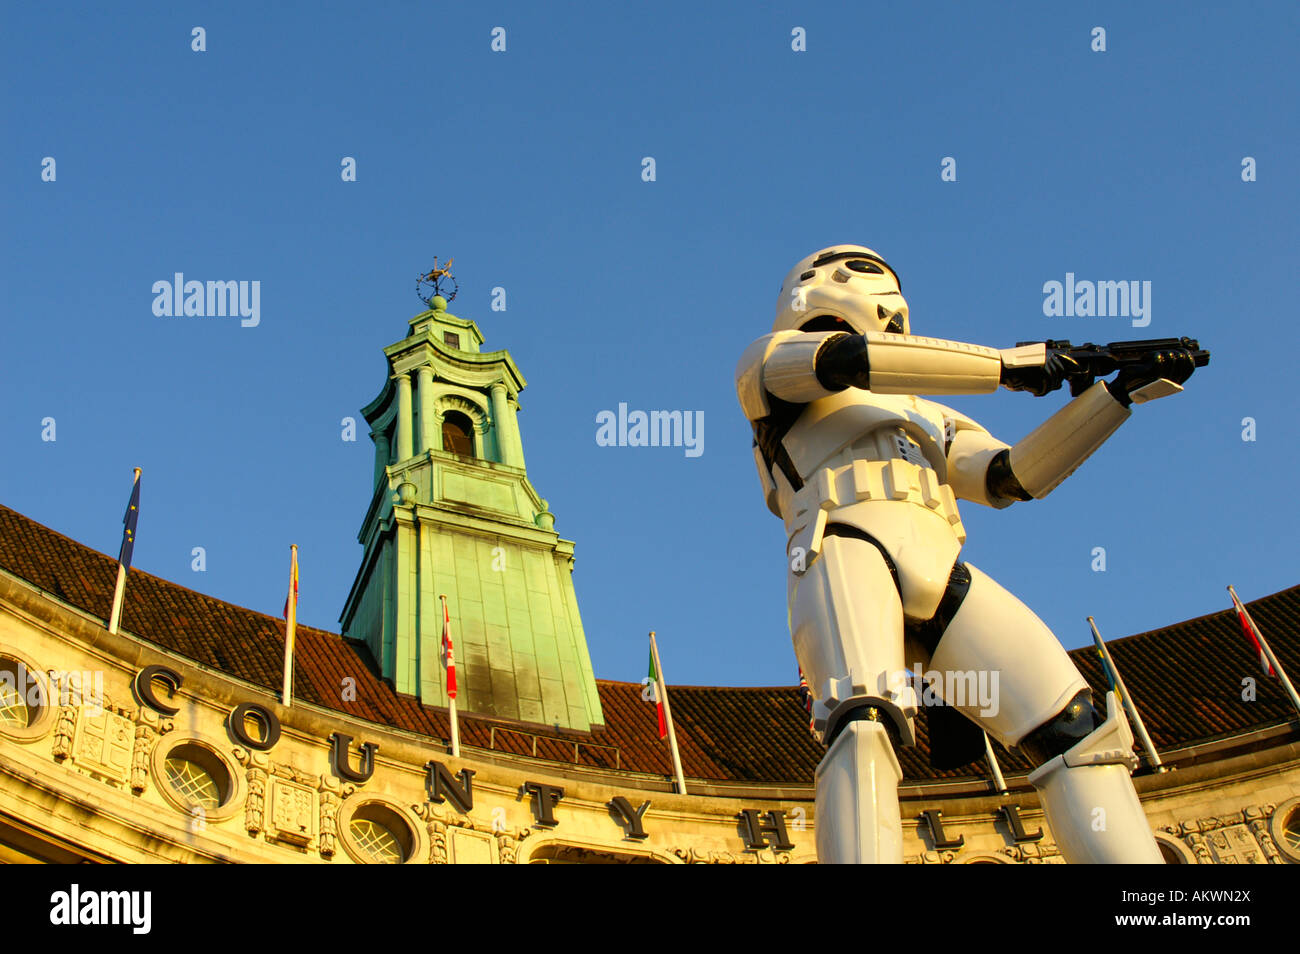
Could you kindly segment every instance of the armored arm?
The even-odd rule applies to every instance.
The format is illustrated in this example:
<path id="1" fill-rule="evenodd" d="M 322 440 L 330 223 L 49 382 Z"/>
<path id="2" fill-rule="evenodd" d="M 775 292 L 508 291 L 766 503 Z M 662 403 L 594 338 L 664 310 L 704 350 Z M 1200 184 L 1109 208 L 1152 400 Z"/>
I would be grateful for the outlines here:
<path id="1" fill-rule="evenodd" d="M 880 332 L 857 335 L 840 332 L 803 332 L 788 330 L 767 334 L 747 347 L 736 368 L 736 386 L 740 403 L 748 419 L 757 424 L 772 415 L 797 415 L 797 407 L 853 387 L 889 394 L 972 394 L 994 392 L 1010 373 L 1033 376 L 1035 354 L 1018 354 L 958 342 Z M 962 472 L 979 470 L 979 477 L 966 480 L 970 499 L 996 506 L 1007 506 L 1012 501 L 984 491 L 984 473 L 996 452 L 1008 446 L 999 442 L 992 448 L 974 445 L 976 431 L 991 442 L 993 438 L 971 421 L 958 448 L 958 452 L 970 458 Z M 768 464 L 756 439 L 754 447 L 755 462 L 768 508 L 777 514 L 776 491 Z M 1040 358 L 1037 374 L 1044 373 Z M 1004 362 L 1004 354 L 1015 358 Z"/>
<path id="2" fill-rule="evenodd" d="M 829 396 L 850 386 L 882 394 L 978 394 L 996 391 L 1003 376 L 1002 355 L 998 350 L 976 345 L 917 336 L 875 332 L 860 335 L 837 332 L 780 331 L 762 337 L 746 350 L 737 369 L 737 386 L 742 406 L 750 420 L 757 420 L 770 413 L 766 393 L 790 403 L 805 403 Z"/>
<path id="3" fill-rule="evenodd" d="M 1028 499 L 1028 494 L 1016 494 L 1014 487 L 1005 486 L 1003 481 L 993 479 L 1009 455 L 1010 445 L 992 436 L 988 431 L 971 419 L 945 407 L 945 427 L 951 435 L 946 444 L 947 480 L 956 497 L 1002 510 L 1017 500 Z"/>
<path id="4" fill-rule="evenodd" d="M 1045 497 L 1091 455 L 1132 413 L 1114 398 L 1103 383 L 1099 381 L 1013 446 L 997 439 L 970 419 L 949 410 L 949 420 L 956 431 L 947 448 L 948 481 L 957 497 L 1000 509 L 1015 502 Z"/>
<path id="5" fill-rule="evenodd" d="M 1113 395 L 1105 382 L 1096 382 L 1019 441 L 1002 457 L 991 464 L 988 476 L 988 483 L 1004 496 L 1024 500 L 1044 497 L 1069 476 L 1110 437 L 1131 414 L 1131 410 Z"/>
<path id="6" fill-rule="evenodd" d="M 1177 393 L 1196 368 L 1208 365 L 1210 355 L 1189 338 L 1074 346 L 1065 340 L 1023 344 L 1003 352 L 1004 385 L 1042 395 L 1069 380 L 1074 399 L 1013 447 L 998 441 L 965 417 L 955 416 L 956 434 L 949 448 L 950 483 L 958 497 L 1001 508 L 1015 501 L 1045 497 L 1088 458 L 1131 415 L 1130 405 Z M 1119 370 L 1111 381 L 1097 382 L 1096 377 Z M 1044 377 L 1037 368 L 1050 368 L 1055 370 Z"/>
<path id="7" fill-rule="evenodd" d="M 778 331 L 762 337 L 746 350 L 737 369 L 737 391 L 748 419 L 758 421 L 773 413 L 769 396 L 787 404 L 805 404 L 853 386 L 879 393 L 926 394 L 970 394 L 994 392 L 1000 384 L 1042 395 L 1069 381 L 1078 396 L 1014 446 L 998 441 L 968 418 L 955 419 L 956 433 L 948 449 L 949 481 L 958 497 L 1000 508 L 1019 500 L 1045 497 L 1088 458 L 1130 416 L 1130 405 L 1176 392 L 1195 368 L 1209 362 L 1194 341 L 1179 339 L 1074 348 L 1067 341 L 1028 344 L 1004 351 L 956 342 L 880 332 L 855 335 L 838 332 Z M 770 508 L 775 497 L 769 476 L 756 447 L 756 459 Z M 1095 381 L 1095 375 L 1119 368 L 1119 374 L 1110 382 Z"/>

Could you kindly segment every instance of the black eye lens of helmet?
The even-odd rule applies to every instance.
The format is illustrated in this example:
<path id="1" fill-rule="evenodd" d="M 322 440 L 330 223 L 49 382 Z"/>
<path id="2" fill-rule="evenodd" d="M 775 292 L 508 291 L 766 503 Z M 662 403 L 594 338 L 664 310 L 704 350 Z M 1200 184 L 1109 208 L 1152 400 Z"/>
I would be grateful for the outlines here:
<path id="1" fill-rule="evenodd" d="M 853 271 L 861 273 L 883 274 L 882 268 L 874 262 L 863 259 L 849 260 L 845 264 L 847 268 Z"/>
<path id="2" fill-rule="evenodd" d="M 863 252 L 852 251 L 844 252 L 832 249 L 819 256 L 813 263 L 813 269 L 835 262 L 846 260 L 850 260 L 855 263 L 865 261 L 872 261 L 891 274 L 901 291 L 901 281 L 894 270 L 882 259 L 876 256 Z"/>

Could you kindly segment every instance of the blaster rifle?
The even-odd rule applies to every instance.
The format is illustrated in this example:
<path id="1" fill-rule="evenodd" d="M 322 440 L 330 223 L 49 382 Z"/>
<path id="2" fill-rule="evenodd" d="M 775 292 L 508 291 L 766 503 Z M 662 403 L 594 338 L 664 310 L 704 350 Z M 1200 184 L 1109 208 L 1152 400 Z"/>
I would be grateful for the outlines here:
<path id="1" fill-rule="evenodd" d="M 1077 346 L 1066 340 L 1048 340 L 1044 342 L 1019 342 L 1016 347 L 1043 344 L 1049 353 L 1061 353 L 1077 362 L 1082 370 L 1067 377 L 1072 396 L 1077 396 L 1093 384 L 1097 378 L 1106 376 L 1128 365 L 1142 363 L 1159 351 L 1184 350 L 1191 353 L 1196 367 L 1204 367 L 1209 364 L 1210 352 L 1201 348 L 1197 340 L 1186 337 L 1113 342 L 1105 345 L 1087 343 Z"/>

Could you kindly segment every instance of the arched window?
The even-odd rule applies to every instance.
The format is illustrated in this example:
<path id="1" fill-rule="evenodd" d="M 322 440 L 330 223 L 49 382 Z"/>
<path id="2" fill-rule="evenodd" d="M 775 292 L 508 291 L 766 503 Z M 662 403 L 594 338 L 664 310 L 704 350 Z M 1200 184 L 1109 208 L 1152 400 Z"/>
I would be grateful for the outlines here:
<path id="1" fill-rule="evenodd" d="M 455 411 L 447 411 L 444 416 L 442 427 L 442 434 L 443 450 L 462 456 L 474 457 L 473 424 L 465 414 Z"/>

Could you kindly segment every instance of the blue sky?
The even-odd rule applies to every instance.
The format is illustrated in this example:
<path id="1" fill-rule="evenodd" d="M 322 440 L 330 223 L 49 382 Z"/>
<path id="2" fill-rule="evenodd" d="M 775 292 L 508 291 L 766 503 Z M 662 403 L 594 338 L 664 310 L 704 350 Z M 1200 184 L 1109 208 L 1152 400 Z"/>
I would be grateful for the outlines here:
<path id="1" fill-rule="evenodd" d="M 802 255 L 838 241 L 871 245 L 899 269 L 915 332 L 1004 348 L 1026 340 L 1197 336 L 1214 357 L 1180 396 L 1140 408 L 1113 439 L 1048 499 L 994 512 L 966 504 L 966 557 L 1020 596 L 1072 647 L 1087 641 L 1086 614 L 1112 638 L 1228 607 L 1228 582 L 1247 600 L 1300 583 L 1292 477 L 1299 463 L 1295 406 L 1298 95 L 1294 56 L 1300 7 L 1293 4 L 1100 4 L 692 5 L 172 4 L 79 8 L 6 5 L 0 37 L 4 320 L 0 324 L 0 502 L 104 552 L 116 553 L 133 465 L 145 469 L 136 567 L 272 615 L 283 606 L 289 543 L 301 545 L 303 622 L 333 630 L 362 553 L 355 537 L 370 496 L 372 446 L 340 441 L 340 426 L 383 386 L 383 347 L 399 339 L 416 311 L 415 275 L 452 254 L 461 291 L 450 310 L 480 323 L 488 348 L 508 348 L 529 381 L 519 415 L 530 477 L 577 548 L 575 581 L 597 676 L 633 681 L 646 673 L 646 631 L 656 629 L 670 682 L 785 686 L 797 678 L 786 622 L 782 525 L 764 509 L 731 376 L 741 350 L 769 328 L 779 280 Z M 179 271 L 194 279 L 261 281 L 261 322 L 154 316 L 152 284 Z M 704 453 L 596 445 L 596 414 L 627 407 L 704 412 Z M 1045 317 L 1043 284 L 1076 279 L 1151 281 L 1151 324 L 1137 329 L 1124 317 Z M 1005 392 L 949 401 L 1012 443 L 1066 400 Z M 342 157 L 357 159 L 357 182 L 340 180 Z M 492 287 L 507 289 L 507 311 L 490 311 Z M 206 548 L 207 571 L 190 570 L 192 547 Z M 956 159 L 957 181 L 940 181 L 943 157 Z M 193 27 L 206 29 L 206 52 L 191 50 Z M 1090 49 L 1095 26 L 1106 28 L 1106 52 Z M 1257 181 L 1242 182 L 1242 158 L 1255 159 Z M 506 28 L 506 52 L 489 48 L 496 26 Z M 806 29 L 807 51 L 791 50 L 793 28 Z M 56 181 L 41 181 L 43 158 L 55 158 Z M 44 417 L 55 418 L 57 441 L 42 441 Z M 655 158 L 656 182 L 641 180 L 645 156 Z M 1092 570 L 1094 547 L 1106 548 L 1106 571 Z"/>

